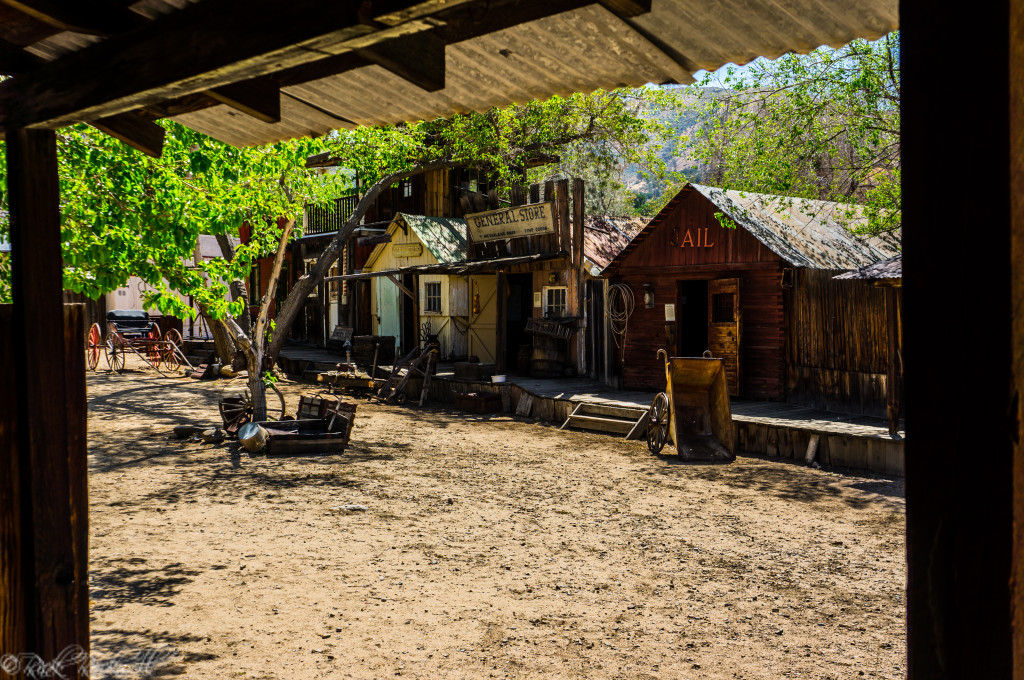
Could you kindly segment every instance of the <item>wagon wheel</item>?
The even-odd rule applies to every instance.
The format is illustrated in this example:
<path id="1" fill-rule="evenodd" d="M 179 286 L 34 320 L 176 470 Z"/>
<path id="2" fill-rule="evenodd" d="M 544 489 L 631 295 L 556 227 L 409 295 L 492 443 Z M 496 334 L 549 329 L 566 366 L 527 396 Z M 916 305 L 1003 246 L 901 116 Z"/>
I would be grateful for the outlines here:
<path id="1" fill-rule="evenodd" d="M 125 366 L 125 351 L 122 338 L 116 333 L 108 333 L 105 341 L 106 357 L 110 371 L 117 373 L 123 373 Z"/>
<path id="2" fill-rule="evenodd" d="M 404 391 L 398 393 L 394 395 L 395 400 L 395 404 L 400 406 L 404 405 L 407 401 L 407 396 Z"/>
<path id="3" fill-rule="evenodd" d="M 164 341 L 172 343 L 180 350 L 183 346 L 183 338 L 178 330 L 172 328 L 164 333 L 163 338 Z"/>
<path id="4" fill-rule="evenodd" d="M 87 352 L 86 356 L 88 368 L 93 371 L 97 371 L 101 350 L 104 346 L 102 340 L 102 333 L 100 325 L 94 322 L 90 327 L 87 337 Z"/>
<path id="5" fill-rule="evenodd" d="M 250 390 L 246 387 L 241 395 L 241 404 L 220 404 L 221 415 L 228 423 L 244 411 L 251 417 L 253 413 L 253 402 Z M 267 392 L 267 420 L 281 420 L 285 414 L 285 405 L 284 396 L 276 386 L 271 386 Z M 270 397 L 271 392 L 276 395 L 276 399 Z"/>
<path id="6" fill-rule="evenodd" d="M 241 415 L 247 415 L 245 422 L 251 421 L 252 409 L 251 399 L 247 400 L 248 390 L 246 390 L 245 395 L 243 395 L 240 403 L 219 401 L 219 410 L 224 422 L 228 424 L 235 422 Z"/>
<path id="7" fill-rule="evenodd" d="M 167 371 L 174 372 L 178 371 L 182 364 L 182 360 L 177 348 L 172 342 L 166 343 L 161 351 L 161 356 L 164 366 Z"/>
<path id="8" fill-rule="evenodd" d="M 183 340 L 181 334 L 175 329 L 170 329 L 164 334 L 163 339 L 164 343 L 162 351 L 162 360 L 167 370 L 174 372 L 178 370 L 182 364 L 183 350 L 182 352 Z"/>
<path id="9" fill-rule="evenodd" d="M 649 450 L 654 454 L 660 453 L 667 441 L 670 412 L 670 404 L 666 393 L 659 393 L 653 400 L 649 409 L 646 439 Z"/>
<path id="10" fill-rule="evenodd" d="M 146 357 L 153 368 L 158 369 L 161 361 L 162 355 L 159 345 L 157 343 L 161 337 L 161 333 L 159 325 L 154 322 L 152 327 L 146 335 L 148 340 L 146 348 Z"/>

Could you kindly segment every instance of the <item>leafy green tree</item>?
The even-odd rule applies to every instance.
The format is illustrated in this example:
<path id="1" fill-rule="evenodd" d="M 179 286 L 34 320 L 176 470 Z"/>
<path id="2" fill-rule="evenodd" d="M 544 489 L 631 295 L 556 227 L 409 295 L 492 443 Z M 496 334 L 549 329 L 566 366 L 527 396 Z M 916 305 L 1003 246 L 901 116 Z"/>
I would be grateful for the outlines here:
<path id="1" fill-rule="evenodd" d="M 58 145 L 65 289 L 94 298 L 124 285 L 132 275 L 138 276 L 154 290 L 146 301 L 162 312 L 184 318 L 195 313 L 182 297 L 192 297 L 220 331 L 232 317 L 245 318 L 248 314 L 244 297 L 229 295 L 229 282 L 245 280 L 255 259 L 273 252 L 305 202 L 322 200 L 339 192 L 343 177 L 321 176 L 304 169 L 304 158 L 323 149 L 321 140 L 301 140 L 256 148 L 236 149 L 169 121 L 163 123 L 167 130 L 163 156 L 153 159 L 86 125 L 74 126 L 58 131 Z M 199 234 L 236 236 L 243 221 L 253 225 L 251 241 L 239 247 L 230 259 L 196 260 L 194 254 Z M 0 294 L 9 299 L 9 256 L 0 261 Z M 250 388 L 254 393 L 263 391 L 259 361 L 250 372 Z M 5 235 L 10 225 L 0 221 L 0 232 Z"/>
<path id="2" fill-rule="evenodd" d="M 729 188 L 804 198 L 852 202 L 863 205 L 868 224 L 856 228 L 863 233 L 895 232 L 900 226 L 900 44 L 898 31 L 875 42 L 857 40 L 839 49 L 822 47 L 806 55 L 787 54 L 775 60 L 759 59 L 742 69 L 728 68 L 717 84 L 711 73 L 689 91 L 696 99 L 703 120 L 690 131 L 691 154 L 703 163 L 705 180 Z M 852 217 L 856 209 L 849 210 L 846 217 Z"/>

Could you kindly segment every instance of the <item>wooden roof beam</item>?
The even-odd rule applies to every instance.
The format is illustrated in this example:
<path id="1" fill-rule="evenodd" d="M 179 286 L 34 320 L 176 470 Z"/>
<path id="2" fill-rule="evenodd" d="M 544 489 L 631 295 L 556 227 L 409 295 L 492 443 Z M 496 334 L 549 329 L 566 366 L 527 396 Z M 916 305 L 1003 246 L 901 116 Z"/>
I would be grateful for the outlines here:
<path id="1" fill-rule="evenodd" d="M 360 55 L 427 92 L 433 92 L 443 89 L 445 84 L 445 43 L 440 37 L 432 32 L 423 32 L 383 42 L 371 47 L 355 51 Z"/>
<path id="2" fill-rule="evenodd" d="M 58 127 L 79 121 L 105 117 L 297 66 L 348 50 L 366 48 L 387 39 L 410 35 L 434 25 L 419 18 L 476 0 L 376 0 L 360 4 L 347 2 L 325 3 L 320 0 L 204 0 L 153 21 L 132 32 L 100 42 L 46 64 L 25 77 L 19 77 L 0 84 L 0 127 Z M 373 18 L 397 13 L 411 18 L 407 23 L 379 28 Z"/>
<path id="3" fill-rule="evenodd" d="M 110 0 L 92 0 L 85 2 L 78 0 L 0 0 L 4 4 L 62 31 L 67 31 L 104 36 L 127 32 L 149 22 L 146 18 Z"/>
<path id="4" fill-rule="evenodd" d="M 166 130 L 161 126 L 151 120 L 136 112 L 130 112 L 92 121 L 91 125 L 105 133 L 144 153 L 153 157 L 159 158 L 162 152 Z"/>
<path id="5" fill-rule="evenodd" d="M 45 62 L 42 59 L 7 41 L 0 39 L 0 74 L 5 75 L 14 75 L 29 72 Z"/>
<path id="6" fill-rule="evenodd" d="M 239 111 L 267 123 L 276 123 L 281 121 L 280 86 L 278 80 L 271 76 L 267 76 L 227 85 L 207 91 L 210 97 Z"/>

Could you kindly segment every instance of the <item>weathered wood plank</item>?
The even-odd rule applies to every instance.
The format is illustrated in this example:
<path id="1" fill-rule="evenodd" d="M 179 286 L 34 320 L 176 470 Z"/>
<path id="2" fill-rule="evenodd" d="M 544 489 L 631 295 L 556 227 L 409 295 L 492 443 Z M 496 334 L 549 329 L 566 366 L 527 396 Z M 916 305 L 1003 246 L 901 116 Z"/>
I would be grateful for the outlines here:
<path id="1" fill-rule="evenodd" d="M 84 344 L 84 310 L 75 306 L 66 314 L 63 304 L 56 138 L 52 131 L 7 130 L 7 163 L 11 226 L 13 307 L 9 338 L 14 357 L 14 386 L 17 440 L 14 449 L 0 450 L 7 459 L 5 468 L 17 465 L 18 478 L 2 480 L 8 502 L 16 499 L 20 512 L 17 543 L 4 545 L 0 561 L 20 560 L 21 584 L 4 584 L 0 598 L 20 606 L 25 618 L 15 624 L 24 627 L 22 651 L 37 654 L 45 660 L 53 660 L 70 645 L 79 645 L 87 654 L 89 647 L 86 478 Z M 68 675 L 76 675 L 79 668 L 75 665 L 63 668 Z M 3 630 L 0 637 L 11 640 L 16 634 Z M 20 597 L 9 590 L 18 585 L 24 590 Z"/>

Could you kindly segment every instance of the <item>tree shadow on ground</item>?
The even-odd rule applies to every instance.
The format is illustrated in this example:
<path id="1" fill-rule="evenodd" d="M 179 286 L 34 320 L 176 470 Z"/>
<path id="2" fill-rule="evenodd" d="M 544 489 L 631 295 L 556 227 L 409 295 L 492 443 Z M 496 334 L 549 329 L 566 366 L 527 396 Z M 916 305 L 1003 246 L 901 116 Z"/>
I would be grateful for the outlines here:
<path id="1" fill-rule="evenodd" d="M 811 503 L 826 500 L 837 500 L 853 508 L 876 506 L 881 502 L 891 504 L 894 509 L 903 507 L 903 479 L 877 476 L 867 472 L 836 469 L 821 470 L 809 468 L 793 460 L 743 454 L 739 463 L 686 461 L 669 454 L 662 454 L 656 457 L 662 464 L 649 466 L 645 473 L 649 479 L 657 479 L 661 484 L 671 478 L 683 485 L 687 479 L 699 479 L 719 483 L 731 488 L 747 490 L 776 497 L 781 500 Z M 850 482 L 846 475 L 855 475 L 860 481 Z"/>
<path id="2" fill-rule="evenodd" d="M 188 664 L 218 658 L 215 653 L 183 651 L 184 646 L 203 642 L 203 637 L 186 633 L 180 634 L 109 627 L 93 623 L 90 638 L 92 663 L 89 677 L 95 680 L 123 680 L 127 678 L 156 678 L 181 676 L 185 674 Z"/>
<path id="3" fill-rule="evenodd" d="M 95 612 L 115 610 L 129 603 L 165 607 L 175 606 L 174 597 L 197 576 L 203 572 L 188 568 L 181 562 L 170 563 L 159 566 L 152 566 L 144 558 L 115 558 L 91 564 L 90 589 L 91 609 Z"/>

